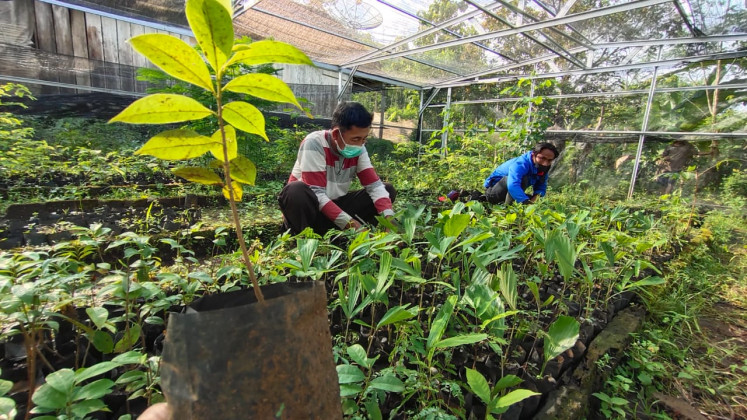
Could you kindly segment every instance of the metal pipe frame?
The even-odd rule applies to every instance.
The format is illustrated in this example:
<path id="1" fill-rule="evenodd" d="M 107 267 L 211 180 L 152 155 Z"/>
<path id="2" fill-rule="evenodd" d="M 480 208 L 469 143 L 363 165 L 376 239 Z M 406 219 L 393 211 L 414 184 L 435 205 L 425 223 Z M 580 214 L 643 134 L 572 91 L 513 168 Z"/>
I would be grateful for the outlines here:
<path id="1" fill-rule="evenodd" d="M 521 35 L 527 38 L 551 52 L 558 57 L 562 58 L 581 68 L 585 68 L 587 67 L 566 51 L 553 40 L 545 36 L 545 38 L 555 44 L 554 48 L 530 34 L 526 32 L 522 32 Z M 505 19 L 497 15 L 491 11 L 485 10 L 483 7 L 471 0 L 462 0 L 465 2 L 473 6 L 482 11 L 487 15 L 497 20 L 507 26 L 513 29 L 517 28 Z M 501 0 L 497 0 L 502 3 Z"/>
<path id="2" fill-rule="evenodd" d="M 364 60 L 389 50 L 399 47 L 424 36 L 426 36 L 444 29 L 450 26 L 480 15 L 483 14 L 480 10 L 476 10 L 465 14 L 445 21 L 433 27 L 417 33 L 413 35 L 378 49 L 379 50 L 363 54 L 351 62 L 344 64 L 347 65 L 351 65 L 360 60 Z M 491 10 L 501 5 L 497 2 L 496 2 L 486 6 L 486 9 Z M 377 61 L 387 59 L 387 54 L 374 60 Z M 464 43 L 473 42 L 480 42 L 470 40 Z"/>
<path id="3" fill-rule="evenodd" d="M 580 98 L 597 97 L 614 96 L 637 95 L 646 94 L 648 90 L 638 89 L 640 90 L 609 91 L 611 92 L 594 92 L 571 94 L 543 95 L 544 99 L 557 99 Z M 747 83 L 737 83 L 733 84 L 706 85 L 702 86 L 687 86 L 672 88 L 657 88 L 655 94 L 688 91 L 710 90 L 719 89 L 725 90 L 742 89 L 747 89 Z M 472 100 L 452 101 L 452 105 L 482 104 L 487 103 L 516 102 L 521 100 L 522 98 L 511 97 L 513 98 L 498 98 L 479 100 Z M 443 107 L 445 104 L 433 104 L 429 107 Z"/>
<path id="4" fill-rule="evenodd" d="M 0 75 L 0 80 L 3 80 L 15 83 L 34 85 L 49 86 L 53 87 L 94 92 L 99 92 L 119 95 L 136 97 L 137 98 L 146 96 L 148 93 L 143 93 L 96 87 L 49 81 L 34 79 L 5 75 Z"/>
<path id="5" fill-rule="evenodd" d="M 747 40 L 747 34 L 733 34 L 731 35 L 725 35 L 711 36 L 699 38 L 680 38 L 657 40 L 628 41 L 596 44 L 596 49 L 638 47 L 668 45 L 678 45 L 700 43 L 710 43 L 727 42 Z M 435 84 L 443 87 L 450 86 L 454 86 L 453 83 L 466 82 L 464 83 L 471 84 L 469 79 L 473 79 L 482 76 L 525 66 L 553 59 L 553 55 L 549 54 L 518 63 L 497 67 L 490 70 L 483 71 L 464 76 L 460 78 L 454 78 Z M 573 54 L 589 50 L 582 46 L 567 50 Z"/>
<path id="6" fill-rule="evenodd" d="M 433 45 L 417 48 L 373 58 L 362 58 L 346 63 L 346 66 L 367 64 L 384 60 L 440 49 L 491 39 L 495 39 L 531 31 L 582 21 L 618 13 L 656 5 L 664 3 L 669 3 L 673 0 L 636 0 L 629 3 L 611 6 L 563 17 L 530 24 L 517 28 L 498 31 L 464 38 L 457 40 L 448 41 Z M 402 45 L 412 39 L 416 39 L 430 30 L 426 30 L 396 44 Z M 389 46 L 381 50 L 385 50 L 393 48 Z M 464 18 L 467 14 L 459 18 Z"/>
<path id="7" fill-rule="evenodd" d="M 640 134 L 636 154 L 636 156 L 627 198 L 632 199 L 640 163 L 645 138 L 645 134 Z M 645 132 L 647 129 L 654 93 L 656 89 L 657 79 L 658 67 L 654 67 L 653 75 L 642 123 L 642 127 L 641 131 Z M 658 55 L 660 58 L 663 47 L 660 47 Z"/>
<path id="8" fill-rule="evenodd" d="M 676 137 L 697 137 L 710 138 L 717 137 L 712 140 L 719 140 L 718 137 L 725 139 L 747 139 L 747 133 L 725 133 L 703 132 L 680 132 L 640 131 L 606 130 L 593 131 L 589 130 L 546 130 L 546 133 L 569 134 L 582 134 L 589 135 L 593 134 L 604 135 L 640 135 L 660 137 L 665 137 L 669 136 Z M 485 129 L 454 129 L 455 132 L 482 132 L 486 133 L 492 131 Z M 441 130 L 433 129 L 422 129 L 423 132 L 436 132 Z M 496 129 L 492 132 L 504 132 L 509 131 L 504 129 Z"/>
<path id="9" fill-rule="evenodd" d="M 551 8 L 545 4 L 540 0 L 534 0 L 532 1 L 543 9 L 549 14 L 553 17 L 560 17 L 564 16 L 567 12 L 559 16 L 559 12 L 551 10 Z M 583 45 L 587 45 L 591 48 L 593 42 L 588 39 L 571 25 L 570 24 L 565 26 L 570 29 L 574 34 L 580 37 L 584 41 L 579 43 Z M 568 3 L 575 3 L 575 0 L 574 1 Z"/>
<path id="10" fill-rule="evenodd" d="M 378 2 L 397 11 L 406 15 L 423 23 L 433 26 L 437 26 L 436 24 L 428 20 L 418 16 L 403 9 L 397 6 L 392 4 L 385 0 L 375 0 Z M 515 62 L 519 61 L 504 54 L 494 50 L 483 44 L 475 42 L 474 45 L 485 50 L 504 58 L 510 61 Z M 449 34 L 459 38 L 463 38 L 463 36 L 451 30 L 445 28 L 442 30 Z"/>
<path id="11" fill-rule="evenodd" d="M 554 28 L 549 28 L 549 30 L 577 44 L 579 44 L 587 48 L 592 49 L 593 42 L 585 39 L 580 40 L 558 29 Z M 505 7 L 513 12 L 518 14 L 534 22 L 541 21 L 528 13 L 509 3 L 504 0 L 497 0 Z M 575 33 L 575 31 L 571 25 L 565 25 L 568 27 Z M 553 14 L 551 14 L 552 17 L 557 17 Z M 545 9 L 548 13 L 549 13 L 549 10 Z"/>
<path id="12" fill-rule="evenodd" d="M 521 74 L 476 80 L 469 82 L 446 84 L 437 84 L 433 87 L 455 87 L 479 84 L 497 83 L 507 81 L 521 79 L 539 79 L 554 78 L 571 75 L 579 76 L 583 75 L 621 71 L 653 67 L 670 67 L 682 64 L 714 60 L 747 57 L 747 51 L 733 52 L 686 57 L 674 59 L 632 64 L 582 70 L 574 70 L 550 73 L 546 73 L 538 75 L 532 74 Z"/>
<path id="13" fill-rule="evenodd" d="M 374 46 L 366 43 L 329 30 L 305 23 L 297 21 L 281 15 L 256 7 L 252 7 L 252 10 L 289 22 L 330 35 L 371 48 L 377 48 Z M 405 58 L 427 66 L 441 70 L 448 73 L 459 74 L 457 71 L 436 65 L 432 63 L 428 63 L 411 57 L 405 57 Z M 339 67 L 355 67 L 358 65 L 350 65 L 344 64 Z"/>
<path id="14" fill-rule="evenodd" d="M 348 86 L 352 85 L 353 78 L 358 68 L 357 66 L 353 67 L 348 75 L 348 77 L 344 84 L 340 83 L 338 85 L 338 91 L 337 100 L 339 104 Z M 341 81 L 343 72 L 341 70 L 339 73 L 339 79 L 341 83 Z"/>

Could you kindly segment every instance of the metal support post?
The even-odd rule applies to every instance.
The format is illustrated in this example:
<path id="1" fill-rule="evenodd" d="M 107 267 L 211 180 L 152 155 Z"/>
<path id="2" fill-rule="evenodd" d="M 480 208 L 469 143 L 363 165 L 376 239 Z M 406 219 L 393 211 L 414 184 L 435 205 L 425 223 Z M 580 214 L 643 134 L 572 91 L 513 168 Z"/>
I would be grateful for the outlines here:
<path id="1" fill-rule="evenodd" d="M 647 131 L 648 122 L 651 106 L 656 89 L 658 69 L 655 65 L 653 73 L 652 80 L 649 92 L 645 111 L 642 123 L 642 132 Z M 639 169 L 641 156 L 645 138 L 645 134 L 640 134 L 633 171 L 627 198 L 632 199 L 638 171 Z M 662 47 L 660 47 L 657 60 L 660 60 L 662 52 Z"/>
<path id="2" fill-rule="evenodd" d="M 381 94 L 380 111 L 380 117 L 379 138 L 383 140 L 384 124 L 385 120 L 386 102 L 386 89 L 383 89 Z"/>
<path id="3" fill-rule="evenodd" d="M 442 138 L 441 151 L 443 156 L 447 156 L 448 132 L 447 127 L 449 123 L 451 100 L 452 89 L 450 86 L 447 91 L 447 99 L 446 106 L 444 110 L 444 115 L 442 129 Z"/>

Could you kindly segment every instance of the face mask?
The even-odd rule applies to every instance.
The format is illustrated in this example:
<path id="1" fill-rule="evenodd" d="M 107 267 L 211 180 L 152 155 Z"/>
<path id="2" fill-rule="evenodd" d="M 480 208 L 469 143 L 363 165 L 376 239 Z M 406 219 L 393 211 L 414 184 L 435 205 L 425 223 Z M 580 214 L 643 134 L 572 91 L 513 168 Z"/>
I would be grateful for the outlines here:
<path id="1" fill-rule="evenodd" d="M 538 172 L 539 173 L 543 174 L 548 173 L 549 169 L 550 171 L 550 166 L 548 165 L 536 165 Z"/>
<path id="2" fill-rule="evenodd" d="M 345 147 L 339 151 L 340 155 L 341 155 L 345 158 L 353 158 L 359 156 L 362 152 L 363 148 L 362 146 L 350 145 L 345 143 L 343 138 L 343 144 L 345 144 Z M 340 133 L 341 139 L 343 134 Z"/>
<path id="3" fill-rule="evenodd" d="M 346 144 L 345 148 L 341 150 L 340 149 L 340 153 L 343 157 L 348 158 L 353 158 L 359 156 L 362 152 L 363 148 L 362 146 L 348 145 Z"/>

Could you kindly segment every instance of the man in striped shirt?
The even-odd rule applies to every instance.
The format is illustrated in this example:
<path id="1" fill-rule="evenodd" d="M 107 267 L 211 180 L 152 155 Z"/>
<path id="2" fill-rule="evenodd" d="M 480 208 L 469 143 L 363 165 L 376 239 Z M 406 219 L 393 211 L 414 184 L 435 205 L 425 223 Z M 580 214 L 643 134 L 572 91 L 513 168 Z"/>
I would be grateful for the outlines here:
<path id="1" fill-rule="evenodd" d="M 311 132 L 301 143 L 295 164 L 288 182 L 278 197 L 286 229 L 290 229 L 292 234 L 297 234 L 309 227 L 321 235 L 334 228 L 342 230 L 348 228 L 362 229 L 363 223 L 376 224 L 375 216 L 379 214 L 388 217 L 393 216 L 392 206 L 396 193 L 392 185 L 381 181 L 371 163 L 365 147 L 366 139 L 370 131 L 373 115 L 357 102 L 343 102 L 337 106 L 332 117 L 332 126 L 330 130 Z M 348 191 L 355 176 L 360 180 L 363 190 Z"/>

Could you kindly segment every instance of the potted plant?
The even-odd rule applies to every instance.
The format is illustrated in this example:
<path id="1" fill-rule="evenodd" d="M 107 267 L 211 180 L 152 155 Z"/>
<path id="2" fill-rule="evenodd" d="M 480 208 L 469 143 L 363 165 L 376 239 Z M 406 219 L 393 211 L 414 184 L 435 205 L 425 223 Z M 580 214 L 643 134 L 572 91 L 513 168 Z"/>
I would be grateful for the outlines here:
<path id="1" fill-rule="evenodd" d="M 186 16 L 202 52 L 197 51 L 178 38 L 163 34 L 147 34 L 134 37 L 129 41 L 135 49 L 169 75 L 210 92 L 215 100 L 215 108 L 211 110 L 190 97 L 173 94 L 153 94 L 137 100 L 110 121 L 138 124 L 170 124 L 212 117 L 217 119 L 219 129 L 209 137 L 188 129 L 167 130 L 153 137 L 136 152 L 168 160 L 187 160 L 210 152 L 220 164 L 222 175 L 210 168 L 184 167 L 173 170 L 176 175 L 198 183 L 220 186 L 230 205 L 233 222 L 252 289 L 204 297 L 189 306 L 185 312 L 170 315 L 162 362 L 162 387 L 175 419 L 220 418 L 267 418 L 272 417 L 341 418 L 339 390 L 326 311 L 326 293 L 322 282 L 293 284 L 279 283 L 260 287 L 252 266 L 240 224 L 236 202 L 242 199 L 242 184 L 253 185 L 256 175 L 254 163 L 237 153 L 236 129 L 266 138 L 264 117 L 255 106 L 239 100 L 225 103 L 224 92 L 248 94 L 265 100 L 291 103 L 301 108 L 292 91 L 279 78 L 264 74 L 248 74 L 225 80 L 227 68 L 238 63 L 253 65 L 269 63 L 312 64 L 308 57 L 296 48 L 281 42 L 266 40 L 234 46 L 231 0 L 186 0 Z"/>

